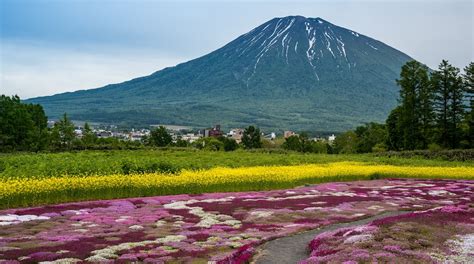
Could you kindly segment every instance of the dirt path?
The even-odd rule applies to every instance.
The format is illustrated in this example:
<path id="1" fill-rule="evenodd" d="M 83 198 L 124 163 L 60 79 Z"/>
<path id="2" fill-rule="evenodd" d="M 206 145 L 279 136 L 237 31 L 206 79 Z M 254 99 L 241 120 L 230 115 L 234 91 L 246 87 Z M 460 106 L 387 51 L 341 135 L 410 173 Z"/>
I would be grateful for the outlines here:
<path id="1" fill-rule="evenodd" d="M 253 259 L 251 263 L 256 264 L 287 264 L 296 263 L 308 257 L 308 246 L 311 240 L 317 235 L 327 231 L 331 231 L 340 228 L 358 225 L 363 225 L 375 220 L 386 217 L 400 215 L 408 213 L 410 211 L 399 211 L 397 212 L 388 212 L 368 218 L 357 221 L 326 226 L 318 229 L 307 231 L 286 237 L 280 238 L 267 242 L 258 249 L 258 252 Z"/>

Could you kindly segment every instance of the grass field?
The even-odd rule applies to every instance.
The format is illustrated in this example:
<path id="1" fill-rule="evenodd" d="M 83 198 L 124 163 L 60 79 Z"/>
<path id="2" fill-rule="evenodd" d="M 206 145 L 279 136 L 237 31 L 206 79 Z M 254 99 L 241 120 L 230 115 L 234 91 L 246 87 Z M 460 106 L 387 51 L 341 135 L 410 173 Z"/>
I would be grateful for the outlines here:
<path id="1" fill-rule="evenodd" d="M 309 184 L 333 181 L 364 180 L 387 178 L 474 179 L 474 165 L 470 162 L 452 162 L 433 160 L 376 157 L 368 155 L 325 155 L 288 153 L 222 152 L 188 151 L 179 150 L 155 151 L 137 151 L 84 152 L 72 153 L 42 154 L 14 154 L 0 156 L 2 171 L 0 175 L 0 208 L 8 208 L 74 201 L 187 193 L 192 194 L 210 192 L 264 190 L 286 188 Z"/>
<path id="2" fill-rule="evenodd" d="M 5 180 L 23 178 L 39 178 L 99 175 L 145 173 L 176 171 L 182 169 L 207 169 L 217 167 L 229 167 L 234 168 L 239 167 L 310 164 L 325 164 L 333 162 L 350 161 L 364 162 L 372 164 L 378 164 L 404 166 L 423 166 L 446 167 L 467 166 L 474 167 L 474 162 L 455 162 L 439 160 L 430 160 L 419 158 L 377 157 L 369 154 L 347 155 L 303 154 L 291 152 L 287 153 L 250 152 L 246 151 L 224 152 L 213 152 L 193 150 L 170 149 L 172 150 L 137 150 L 129 151 L 125 150 L 111 151 L 89 151 L 54 153 L 42 153 L 38 154 L 32 153 L 0 154 L 0 180 Z"/>

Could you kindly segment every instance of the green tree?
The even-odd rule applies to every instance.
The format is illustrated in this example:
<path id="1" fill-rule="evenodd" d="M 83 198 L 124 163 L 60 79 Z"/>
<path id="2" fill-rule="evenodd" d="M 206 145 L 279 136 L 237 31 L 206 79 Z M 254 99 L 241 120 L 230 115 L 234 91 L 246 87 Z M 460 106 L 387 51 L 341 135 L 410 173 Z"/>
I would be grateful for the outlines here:
<path id="1" fill-rule="evenodd" d="M 355 132 L 357 136 L 357 140 L 356 149 L 357 153 L 367 153 L 372 152 L 375 146 L 378 144 L 377 149 L 383 148 L 383 144 L 387 141 L 387 132 L 385 126 L 386 125 L 374 123 L 369 123 L 364 126 L 360 126 L 356 128 Z"/>
<path id="2" fill-rule="evenodd" d="M 151 145 L 160 147 L 164 147 L 170 145 L 172 142 L 172 137 L 164 126 L 159 126 L 159 127 L 151 131 L 149 141 Z"/>
<path id="3" fill-rule="evenodd" d="M 409 61 L 401 68 L 400 79 L 396 81 L 400 88 L 400 102 L 399 131 L 401 134 L 401 141 L 403 149 L 408 150 L 419 149 L 423 149 L 427 147 L 429 142 L 428 133 L 431 129 L 432 118 L 433 112 L 431 108 L 432 94 L 429 81 L 428 68 L 417 61 Z"/>
<path id="4" fill-rule="evenodd" d="M 465 118 L 466 128 L 466 139 L 468 142 L 470 148 L 474 148 L 474 91 L 474 62 L 472 62 L 464 68 L 464 73 L 463 77 L 465 93 L 468 100 L 469 100 Z"/>
<path id="5" fill-rule="evenodd" d="M 386 121 L 387 137 L 386 144 L 389 150 L 397 150 L 395 151 L 401 150 L 403 144 L 402 139 L 402 134 L 400 130 L 400 124 L 401 108 L 402 107 L 398 106 L 396 108 L 392 110 L 388 117 Z"/>
<path id="6" fill-rule="evenodd" d="M 344 133 L 339 135 L 338 135 L 334 141 L 333 150 L 335 153 L 339 153 L 346 154 L 356 153 L 357 149 L 357 143 L 358 139 L 357 134 L 353 131 L 348 131 Z"/>
<path id="7" fill-rule="evenodd" d="M 237 149 L 238 148 L 238 144 L 237 143 L 234 139 L 223 136 L 222 136 L 217 139 L 223 143 L 223 147 L 224 151 L 233 151 Z"/>
<path id="8" fill-rule="evenodd" d="M 283 144 L 283 148 L 288 150 L 297 151 L 301 151 L 302 149 L 302 145 L 299 136 L 295 135 L 293 135 L 291 136 L 286 138 L 284 143 Z"/>
<path id="9" fill-rule="evenodd" d="M 17 96 L 8 97 L 10 96 L 0 95 L 0 151 L 25 150 L 30 150 L 37 151 L 43 149 L 47 143 L 47 135 L 46 131 L 47 123 L 47 119 L 44 113 L 43 108 L 39 105 L 25 104 L 21 103 L 20 98 Z"/>
<path id="10" fill-rule="evenodd" d="M 92 130 L 88 122 L 87 121 L 84 125 L 83 133 L 82 137 L 82 141 L 86 148 L 88 148 L 92 147 L 95 143 L 97 139 L 97 137 L 95 133 Z"/>
<path id="11" fill-rule="evenodd" d="M 71 149 L 73 141 L 75 138 L 74 125 L 68 117 L 66 113 L 64 113 L 63 118 L 56 122 L 53 127 L 50 135 L 51 139 L 51 144 L 54 149 L 58 150 L 62 150 Z"/>
<path id="12" fill-rule="evenodd" d="M 188 147 L 189 145 L 189 143 L 185 140 L 183 140 L 181 136 L 178 136 L 174 145 L 177 147 Z"/>
<path id="13" fill-rule="evenodd" d="M 224 143 L 221 141 L 214 137 L 206 137 L 198 139 L 194 142 L 193 143 L 194 147 L 198 148 L 198 149 L 215 151 L 219 151 L 224 149 Z"/>
<path id="14" fill-rule="evenodd" d="M 261 136 L 260 129 L 253 126 L 249 126 L 249 127 L 245 129 L 242 138 L 242 143 L 246 149 L 261 148 L 261 142 L 260 138 Z"/>
<path id="15" fill-rule="evenodd" d="M 436 122 L 438 142 L 445 148 L 458 148 L 461 137 L 461 131 L 460 127 L 464 109 L 463 102 L 464 91 L 463 90 L 462 80 L 459 74 L 459 69 L 451 65 L 444 59 L 439 66 L 438 70 L 433 73 L 431 80 L 434 90 L 436 94 L 434 103 L 436 115 Z"/>

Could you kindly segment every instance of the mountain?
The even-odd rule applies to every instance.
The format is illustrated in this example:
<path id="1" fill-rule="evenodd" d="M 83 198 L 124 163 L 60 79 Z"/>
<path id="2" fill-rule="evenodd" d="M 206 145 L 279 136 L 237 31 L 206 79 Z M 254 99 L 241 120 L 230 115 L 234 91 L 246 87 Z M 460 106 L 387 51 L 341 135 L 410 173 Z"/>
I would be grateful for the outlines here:
<path id="1" fill-rule="evenodd" d="M 399 76 L 401 65 L 412 59 L 407 55 L 381 42 L 351 30 L 340 27 L 320 18 L 306 18 L 299 15 L 280 18 L 275 18 L 242 35 L 221 48 L 202 57 L 158 71 L 148 76 L 99 88 L 35 98 L 26 101 L 42 104 L 50 118 L 56 118 L 66 111 L 73 119 L 109 123 L 135 125 L 158 124 L 171 124 L 203 127 L 219 124 L 225 127 L 237 127 L 254 124 L 265 129 L 284 129 L 326 131 L 343 131 L 365 122 L 385 120 L 388 113 L 396 104 L 398 89 L 394 80 Z"/>

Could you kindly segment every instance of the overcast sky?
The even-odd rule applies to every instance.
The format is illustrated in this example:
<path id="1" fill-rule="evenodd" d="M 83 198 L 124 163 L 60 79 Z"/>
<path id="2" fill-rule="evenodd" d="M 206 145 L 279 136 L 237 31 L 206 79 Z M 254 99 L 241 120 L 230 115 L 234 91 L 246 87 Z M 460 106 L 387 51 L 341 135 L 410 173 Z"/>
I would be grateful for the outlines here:
<path id="1" fill-rule="evenodd" d="M 269 0 L 252 1 L 246 0 L 193 1 L 97 0 L 0 0 L 0 18 L 1 22 L 0 41 L 0 94 L 17 94 L 24 99 L 32 97 L 82 89 L 96 88 L 111 83 L 115 83 L 149 74 L 160 69 L 201 56 L 214 50 L 272 18 L 293 15 L 302 15 L 308 17 L 320 17 L 334 24 L 348 28 L 379 40 L 402 51 L 434 69 L 444 57 L 460 69 L 474 59 L 474 39 L 473 0 L 445 0 L 441 1 L 415 0 L 382 1 L 354 0 L 330 0 L 326 1 L 308 0 L 273 1 Z"/>

